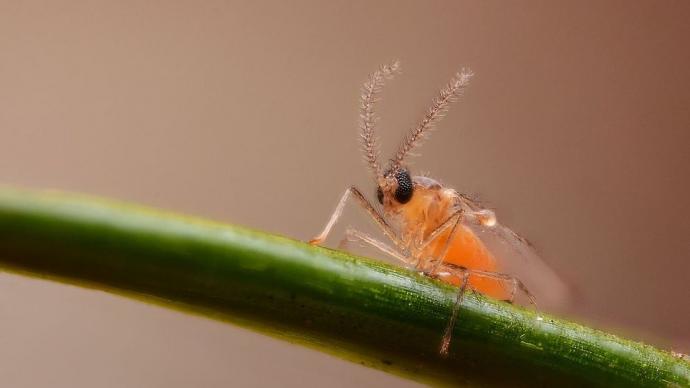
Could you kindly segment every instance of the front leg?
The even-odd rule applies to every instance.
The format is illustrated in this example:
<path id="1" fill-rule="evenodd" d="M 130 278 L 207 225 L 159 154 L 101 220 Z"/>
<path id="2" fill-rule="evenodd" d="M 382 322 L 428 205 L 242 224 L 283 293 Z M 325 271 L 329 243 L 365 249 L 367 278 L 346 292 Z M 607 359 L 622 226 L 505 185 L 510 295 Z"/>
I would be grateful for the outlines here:
<path id="1" fill-rule="evenodd" d="M 342 214 L 348 198 L 353 197 L 356 201 L 369 215 L 384 234 L 401 250 L 406 251 L 403 244 L 393 229 L 356 187 L 352 186 L 345 191 L 331 217 L 321 233 L 308 242 L 313 245 L 320 245 L 325 241 L 333 227 Z"/>

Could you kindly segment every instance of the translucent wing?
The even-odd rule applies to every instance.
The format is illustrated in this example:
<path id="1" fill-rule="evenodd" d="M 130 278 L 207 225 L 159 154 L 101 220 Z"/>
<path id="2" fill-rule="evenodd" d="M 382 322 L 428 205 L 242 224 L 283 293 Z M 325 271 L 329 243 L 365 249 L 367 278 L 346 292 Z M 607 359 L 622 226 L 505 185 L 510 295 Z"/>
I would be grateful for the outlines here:
<path id="1" fill-rule="evenodd" d="M 474 232 L 497 260 L 500 271 L 518 278 L 535 298 L 539 308 L 546 308 L 553 311 L 562 309 L 568 304 L 570 291 L 568 286 L 538 254 L 530 242 L 496 220 L 493 211 L 482 208 L 480 204 L 459 193 L 460 204 L 465 210 L 463 223 Z"/>

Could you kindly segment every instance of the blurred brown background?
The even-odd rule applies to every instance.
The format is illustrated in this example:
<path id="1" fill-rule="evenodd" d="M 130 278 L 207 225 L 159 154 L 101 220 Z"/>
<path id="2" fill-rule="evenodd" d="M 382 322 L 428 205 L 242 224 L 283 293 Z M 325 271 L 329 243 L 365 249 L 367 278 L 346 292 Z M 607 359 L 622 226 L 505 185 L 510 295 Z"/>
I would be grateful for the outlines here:
<path id="1" fill-rule="evenodd" d="M 454 107 L 422 150 L 414 165 L 458 189 L 483 196 L 505 222 L 535 241 L 546 259 L 577 291 L 576 304 L 567 312 L 578 320 L 669 348 L 690 351 L 690 241 L 690 135 L 690 3 L 683 1 L 375 2 L 108 2 L 0 0 L 0 183 L 92 193 L 156 206 L 306 239 L 321 228 L 345 187 L 354 183 L 373 193 L 358 150 L 356 125 L 358 88 L 368 73 L 382 63 L 399 57 L 405 74 L 387 86 L 379 111 L 384 154 L 390 153 L 402 134 L 414 125 L 440 86 L 462 65 L 477 73 L 465 99 Z M 0 377 L 8 387 L 54 386 L 145 387 L 307 385 L 351 386 L 416 385 L 404 380 L 218 322 L 175 312 L 91 290 L 0 274 Z M 356 211 L 350 210 L 352 222 L 367 222 Z"/>

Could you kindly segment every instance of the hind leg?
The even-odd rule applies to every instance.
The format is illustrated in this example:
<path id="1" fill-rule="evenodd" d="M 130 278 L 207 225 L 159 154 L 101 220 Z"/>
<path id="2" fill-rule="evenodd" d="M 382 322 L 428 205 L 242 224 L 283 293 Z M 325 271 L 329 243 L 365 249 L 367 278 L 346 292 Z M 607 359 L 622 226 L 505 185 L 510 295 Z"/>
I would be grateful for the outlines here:
<path id="1" fill-rule="evenodd" d="M 512 303 L 518 290 L 524 293 L 527 297 L 532 305 L 536 308 L 536 301 L 534 297 L 520 280 L 513 276 L 502 273 L 469 269 L 449 263 L 443 263 L 440 270 L 433 275 L 438 278 L 456 277 L 460 279 L 461 281 L 451 315 L 443 335 L 439 351 L 444 358 L 448 353 L 453 330 L 458 318 L 462 302 L 467 289 L 470 276 L 484 277 L 509 282 L 512 286 L 509 300 L 507 302 Z"/>
<path id="2" fill-rule="evenodd" d="M 460 275 L 461 279 L 461 284 L 458 290 L 450 318 L 445 328 L 439 349 L 439 352 L 442 357 L 446 357 L 448 353 L 453 331 L 459 314 L 461 305 L 468 285 L 469 273 L 465 271 Z"/>

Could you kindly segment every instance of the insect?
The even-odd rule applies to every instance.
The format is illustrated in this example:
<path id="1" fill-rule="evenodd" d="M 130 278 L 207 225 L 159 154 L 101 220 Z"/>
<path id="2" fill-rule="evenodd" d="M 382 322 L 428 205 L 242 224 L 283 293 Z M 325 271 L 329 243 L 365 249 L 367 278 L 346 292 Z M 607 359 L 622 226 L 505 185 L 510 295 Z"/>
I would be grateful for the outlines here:
<path id="1" fill-rule="evenodd" d="M 359 189 L 353 186 L 346 190 L 322 232 L 311 240 L 311 244 L 322 244 L 340 217 L 348 200 L 352 199 L 364 209 L 392 244 L 386 243 L 356 229 L 348 228 L 342 242 L 357 241 L 373 247 L 426 275 L 459 286 L 454 308 L 443 335 L 439 351 L 443 355 L 448 353 L 452 332 L 463 296 L 468 289 L 496 299 L 512 302 L 520 292 L 534 305 L 535 300 L 531 291 L 533 285 L 553 298 L 560 298 L 565 293 L 561 281 L 537 256 L 529 242 L 498 222 L 494 212 L 481 206 L 477 201 L 426 176 L 412 176 L 405 162 L 411 151 L 418 146 L 455 100 L 463 94 L 473 74 L 464 69 L 456 74 L 433 101 L 420 122 L 407 135 L 385 168 L 380 164 L 378 143 L 374 131 L 377 119 L 374 108 L 384 83 L 399 72 L 400 64 L 396 61 L 371 73 L 362 88 L 359 123 L 362 152 L 376 184 L 376 197 L 381 211 L 369 202 Z M 523 274 L 530 280 L 529 288 L 522 279 Z"/>

